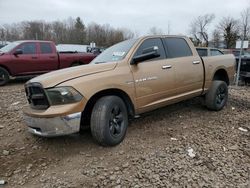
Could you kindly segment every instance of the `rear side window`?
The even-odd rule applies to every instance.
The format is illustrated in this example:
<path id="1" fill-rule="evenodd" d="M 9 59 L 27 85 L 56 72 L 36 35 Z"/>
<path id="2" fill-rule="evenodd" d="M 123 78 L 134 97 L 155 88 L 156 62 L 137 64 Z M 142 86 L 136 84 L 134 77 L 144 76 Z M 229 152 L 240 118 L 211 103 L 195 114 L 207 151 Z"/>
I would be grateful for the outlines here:
<path id="1" fill-rule="evenodd" d="M 201 49 L 197 48 L 197 53 L 198 51 L 199 56 L 203 57 L 208 56 L 207 49 Z"/>
<path id="2" fill-rule="evenodd" d="M 36 54 L 36 43 L 23 43 L 25 44 L 21 45 L 20 49 L 22 50 L 23 54 Z"/>
<path id="3" fill-rule="evenodd" d="M 143 50 L 148 48 L 156 46 L 158 47 L 158 51 L 160 55 L 159 57 L 152 59 L 151 60 L 165 59 L 166 57 L 166 56 L 162 42 L 160 38 L 153 38 L 149 39 L 146 39 L 140 46 L 137 50 L 135 54 L 136 55 L 141 55 L 143 54 Z"/>
<path id="4" fill-rule="evenodd" d="M 43 54 L 48 54 L 53 53 L 53 50 L 50 44 L 51 43 L 40 43 L 40 47 L 42 55 Z"/>
<path id="5" fill-rule="evenodd" d="M 186 41 L 182 38 L 165 38 L 164 41 L 166 47 L 167 53 L 167 58 L 176 58 L 181 57 L 192 56 L 192 52 L 189 46 Z"/>
<path id="6" fill-rule="evenodd" d="M 212 49 L 210 50 L 211 56 L 223 55 L 224 54 L 220 51 L 216 49 Z"/>

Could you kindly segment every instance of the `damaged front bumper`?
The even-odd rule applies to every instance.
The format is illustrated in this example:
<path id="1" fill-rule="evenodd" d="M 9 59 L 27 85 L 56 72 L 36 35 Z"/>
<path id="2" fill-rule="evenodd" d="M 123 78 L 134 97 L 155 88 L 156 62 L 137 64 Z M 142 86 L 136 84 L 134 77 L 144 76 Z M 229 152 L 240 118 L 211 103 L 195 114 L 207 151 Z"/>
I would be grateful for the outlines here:
<path id="1" fill-rule="evenodd" d="M 66 135 L 74 133 L 79 132 L 80 128 L 81 116 L 82 112 L 77 112 L 79 113 L 75 113 L 64 116 L 56 117 L 47 117 L 49 118 L 41 117 L 43 118 L 37 117 L 32 117 L 26 114 L 24 114 L 24 119 L 28 127 L 28 131 L 33 134 L 45 137 L 50 137 Z"/>

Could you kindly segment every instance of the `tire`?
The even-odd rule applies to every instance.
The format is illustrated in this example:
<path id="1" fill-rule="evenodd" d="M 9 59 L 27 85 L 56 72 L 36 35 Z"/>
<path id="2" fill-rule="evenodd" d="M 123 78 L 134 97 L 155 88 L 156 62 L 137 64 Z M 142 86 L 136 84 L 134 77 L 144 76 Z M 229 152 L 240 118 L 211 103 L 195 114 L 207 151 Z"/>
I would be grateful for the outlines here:
<path id="1" fill-rule="evenodd" d="M 0 86 L 3 86 L 8 83 L 10 78 L 9 79 L 9 74 L 7 70 L 3 68 L 0 67 Z"/>
<path id="2" fill-rule="evenodd" d="M 227 84 L 223 81 L 220 81 L 216 80 L 212 82 L 212 85 L 210 89 L 206 95 L 205 96 L 205 101 L 207 108 L 211 110 L 218 111 L 222 109 L 226 104 L 228 99 L 228 88 Z"/>
<path id="3" fill-rule="evenodd" d="M 99 99 L 94 106 L 91 116 L 91 132 L 93 137 L 100 145 L 107 146 L 112 146 L 117 145 L 122 142 L 126 134 L 127 129 L 128 125 L 128 114 L 126 106 L 121 98 L 120 98 L 116 96 L 106 96 Z"/>

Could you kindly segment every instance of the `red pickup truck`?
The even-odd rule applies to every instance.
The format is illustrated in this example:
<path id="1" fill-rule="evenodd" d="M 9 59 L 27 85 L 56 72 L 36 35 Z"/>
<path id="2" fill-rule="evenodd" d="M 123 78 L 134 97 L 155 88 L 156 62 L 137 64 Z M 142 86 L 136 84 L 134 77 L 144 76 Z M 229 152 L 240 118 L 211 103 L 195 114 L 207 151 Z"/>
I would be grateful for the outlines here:
<path id="1" fill-rule="evenodd" d="M 79 65 L 88 64 L 97 56 L 91 53 L 83 53 L 65 52 L 61 53 L 57 52 L 54 42 L 48 41 L 26 40 L 28 41 L 19 41 L 13 42 L 4 47 L 0 49 L 0 86 L 4 85 L 12 78 L 24 76 L 32 76 L 37 75 L 51 71 L 69 67 Z"/>

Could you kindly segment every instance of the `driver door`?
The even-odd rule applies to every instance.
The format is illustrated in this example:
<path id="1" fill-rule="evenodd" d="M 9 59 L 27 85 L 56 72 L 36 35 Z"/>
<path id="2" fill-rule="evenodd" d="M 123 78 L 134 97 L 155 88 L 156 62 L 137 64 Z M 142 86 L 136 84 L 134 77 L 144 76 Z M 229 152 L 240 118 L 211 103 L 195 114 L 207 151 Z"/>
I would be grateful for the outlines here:
<path id="1" fill-rule="evenodd" d="M 134 56 L 141 55 L 143 54 L 143 50 L 153 47 L 158 47 L 158 52 L 160 56 L 155 58 L 140 62 L 130 66 L 133 74 L 135 86 L 136 94 L 136 102 L 140 113 L 157 108 L 158 107 L 166 102 L 167 98 L 171 97 L 174 93 L 175 74 L 174 67 L 166 61 L 166 55 L 161 38 L 148 38 L 142 42 L 135 52 Z"/>
<path id="2" fill-rule="evenodd" d="M 35 42 L 27 42 L 18 46 L 15 50 L 19 49 L 20 50 L 22 51 L 22 54 L 16 55 L 12 54 L 12 63 L 13 67 L 16 67 L 12 70 L 15 70 L 14 74 L 17 75 L 21 75 L 34 74 L 38 72 L 39 70 L 39 56 L 37 48 L 37 43 Z"/>

